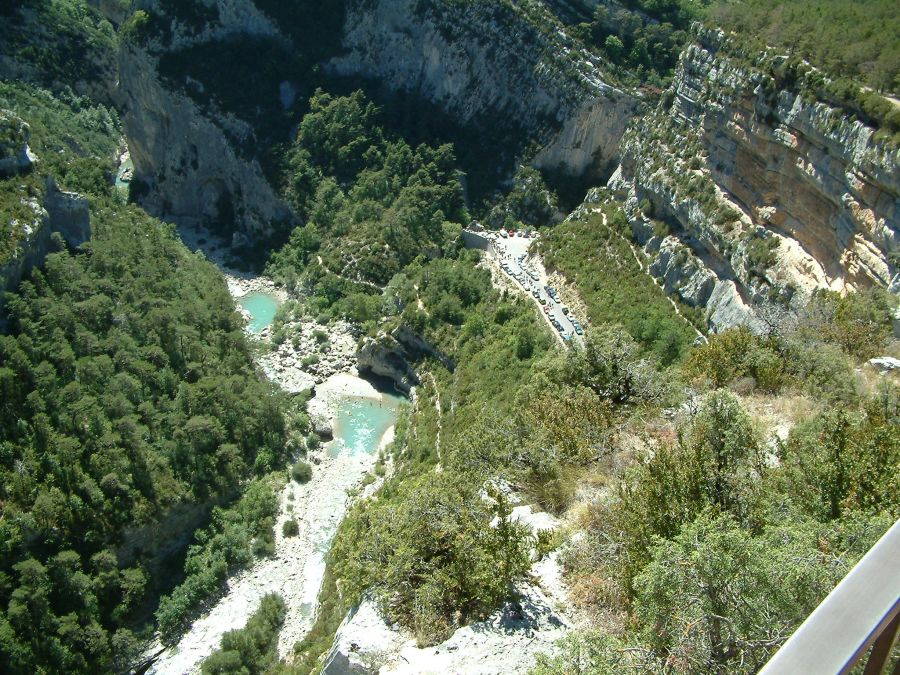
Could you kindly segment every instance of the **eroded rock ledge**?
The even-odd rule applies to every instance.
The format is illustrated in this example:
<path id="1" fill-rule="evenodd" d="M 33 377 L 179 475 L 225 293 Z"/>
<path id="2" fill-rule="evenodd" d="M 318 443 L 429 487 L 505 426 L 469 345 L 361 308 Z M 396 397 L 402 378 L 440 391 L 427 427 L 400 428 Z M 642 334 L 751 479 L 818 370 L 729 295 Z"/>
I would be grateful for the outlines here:
<path id="1" fill-rule="evenodd" d="M 841 290 L 888 284 L 897 271 L 890 255 L 900 240 L 900 151 L 876 140 L 875 130 L 837 110 L 787 87 L 767 69 L 758 68 L 728 52 L 724 35 L 698 29 L 696 42 L 683 51 L 672 87 L 655 111 L 634 123 L 622 139 L 622 162 L 608 184 L 625 201 L 637 240 L 655 260 L 652 271 L 664 280 L 667 291 L 677 293 L 689 305 L 707 307 L 707 319 L 714 330 L 741 323 L 752 323 L 759 308 L 768 304 L 798 305 L 808 293 L 820 287 Z"/>

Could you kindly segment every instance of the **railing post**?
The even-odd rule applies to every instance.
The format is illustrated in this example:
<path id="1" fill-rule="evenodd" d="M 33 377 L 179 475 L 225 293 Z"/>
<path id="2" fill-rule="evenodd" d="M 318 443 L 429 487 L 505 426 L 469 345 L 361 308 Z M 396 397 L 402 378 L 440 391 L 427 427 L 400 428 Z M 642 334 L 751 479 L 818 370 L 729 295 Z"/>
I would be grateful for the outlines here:
<path id="1" fill-rule="evenodd" d="M 900 613 L 898 613 L 873 644 L 872 650 L 865 668 L 863 675 L 881 675 L 885 672 L 894 646 L 900 633 Z"/>

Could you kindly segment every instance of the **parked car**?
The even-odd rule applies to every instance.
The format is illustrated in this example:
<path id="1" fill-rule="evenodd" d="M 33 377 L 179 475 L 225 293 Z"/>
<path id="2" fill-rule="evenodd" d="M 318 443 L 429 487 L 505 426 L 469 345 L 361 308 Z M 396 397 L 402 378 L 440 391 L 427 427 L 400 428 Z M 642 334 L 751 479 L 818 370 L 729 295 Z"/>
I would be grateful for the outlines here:
<path id="1" fill-rule="evenodd" d="M 549 309 L 550 309 L 545 303 L 542 309 L 543 309 L 544 314 L 549 314 Z"/>
<path id="2" fill-rule="evenodd" d="M 568 307 L 564 305 L 562 307 L 561 305 L 561 310 L 564 315 L 568 315 L 569 311 Z"/>
<path id="3" fill-rule="evenodd" d="M 579 335 L 583 335 L 583 329 L 581 325 L 579 324 L 575 324 L 574 327 L 575 332 Z"/>

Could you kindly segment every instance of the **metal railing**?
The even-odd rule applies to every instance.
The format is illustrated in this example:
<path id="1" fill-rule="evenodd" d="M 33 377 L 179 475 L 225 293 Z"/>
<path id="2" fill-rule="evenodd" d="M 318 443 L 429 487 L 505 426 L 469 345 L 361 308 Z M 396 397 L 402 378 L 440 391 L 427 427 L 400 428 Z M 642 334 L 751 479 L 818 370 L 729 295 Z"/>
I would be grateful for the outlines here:
<path id="1" fill-rule="evenodd" d="M 849 672 L 871 648 L 863 675 L 881 675 L 887 667 L 900 630 L 900 520 L 898 520 L 851 570 L 763 668 L 759 675 L 842 674 Z"/>

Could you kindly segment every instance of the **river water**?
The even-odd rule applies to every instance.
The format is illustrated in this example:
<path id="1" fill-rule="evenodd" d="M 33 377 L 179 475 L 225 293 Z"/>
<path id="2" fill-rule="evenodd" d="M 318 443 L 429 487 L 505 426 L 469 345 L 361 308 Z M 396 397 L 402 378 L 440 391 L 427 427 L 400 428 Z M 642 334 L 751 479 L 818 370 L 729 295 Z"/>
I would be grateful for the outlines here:
<path id="1" fill-rule="evenodd" d="M 278 307 L 278 300 L 270 294 L 262 292 L 252 292 L 242 297 L 238 301 L 239 305 L 245 309 L 250 315 L 250 319 L 248 327 L 251 333 L 259 333 L 273 323 Z"/>
<path id="2" fill-rule="evenodd" d="M 211 610 L 193 623 L 189 631 L 178 644 L 161 655 L 149 672 L 170 675 L 198 672 L 201 662 L 217 648 L 224 633 L 243 626 L 266 593 L 279 593 L 287 603 L 288 613 L 279 637 L 279 654 L 284 657 L 312 626 L 316 599 L 324 576 L 325 559 L 333 538 L 349 504 L 348 492 L 358 488 L 362 479 L 374 466 L 379 449 L 392 440 L 394 424 L 403 399 L 379 392 L 368 382 L 347 374 L 340 374 L 317 386 L 317 395 L 309 407 L 327 413 L 333 421 L 335 438 L 326 447 L 319 464 L 314 465 L 312 479 L 305 486 L 290 482 L 280 494 L 280 511 L 275 530 L 275 556 L 260 561 L 229 580 L 227 593 Z M 299 524 L 299 535 L 292 537 L 282 536 L 282 524 L 292 518 Z"/>

